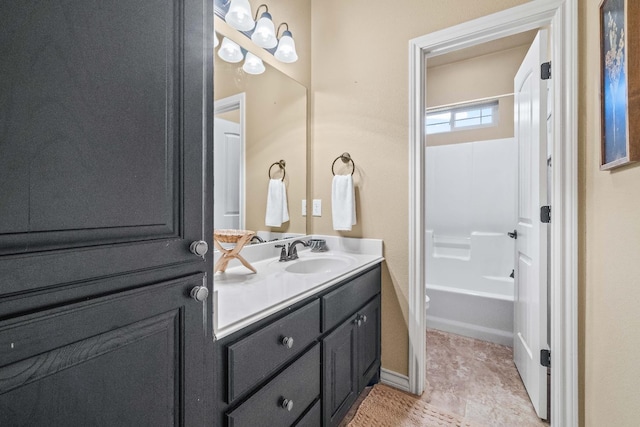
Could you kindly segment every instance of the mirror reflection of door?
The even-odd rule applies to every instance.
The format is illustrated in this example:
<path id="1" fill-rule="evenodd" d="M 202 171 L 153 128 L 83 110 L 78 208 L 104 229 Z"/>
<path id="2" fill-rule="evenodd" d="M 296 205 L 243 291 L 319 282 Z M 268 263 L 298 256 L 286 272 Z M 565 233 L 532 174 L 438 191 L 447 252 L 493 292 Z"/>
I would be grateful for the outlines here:
<path id="1" fill-rule="evenodd" d="M 245 180 L 244 143 L 244 92 L 215 102 L 214 134 L 214 229 L 245 229 L 245 206 L 244 202 L 245 192 L 244 184 Z"/>

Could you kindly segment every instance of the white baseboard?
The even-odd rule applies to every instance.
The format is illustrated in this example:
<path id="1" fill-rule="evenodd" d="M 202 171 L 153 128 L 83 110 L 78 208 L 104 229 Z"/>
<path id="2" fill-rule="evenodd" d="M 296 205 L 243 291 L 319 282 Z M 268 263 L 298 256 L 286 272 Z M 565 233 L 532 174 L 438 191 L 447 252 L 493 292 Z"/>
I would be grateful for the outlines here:
<path id="1" fill-rule="evenodd" d="M 511 347 L 513 346 L 513 333 L 497 329 L 484 327 L 482 326 L 427 315 L 427 327 L 477 339 L 491 342 Z"/>
<path id="2" fill-rule="evenodd" d="M 409 381 L 408 376 L 402 375 L 392 371 L 382 368 L 381 367 L 380 381 L 384 384 L 398 389 L 403 391 L 410 392 Z"/>

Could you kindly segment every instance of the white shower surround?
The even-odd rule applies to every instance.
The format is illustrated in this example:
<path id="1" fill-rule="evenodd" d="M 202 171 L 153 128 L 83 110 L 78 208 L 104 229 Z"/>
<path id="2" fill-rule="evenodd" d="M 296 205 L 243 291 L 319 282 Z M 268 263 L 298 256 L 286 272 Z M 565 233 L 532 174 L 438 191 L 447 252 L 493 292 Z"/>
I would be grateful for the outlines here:
<path id="1" fill-rule="evenodd" d="M 505 234 L 514 228 L 516 220 L 517 147 L 513 138 L 441 146 L 427 147 L 426 216 L 425 254 L 426 258 L 426 292 L 431 300 L 426 326 L 505 345 L 513 345 L 514 283 L 510 275 L 514 265 L 514 241 Z"/>
<path id="2" fill-rule="evenodd" d="M 512 278 L 505 274 L 501 276 L 489 272 L 489 270 L 504 269 L 500 262 L 486 263 L 486 259 L 481 256 L 469 259 L 433 257 L 432 232 L 428 230 L 426 238 L 427 254 L 426 277 L 427 275 L 426 292 L 431 301 L 427 313 L 427 327 L 509 346 L 513 346 L 514 294 L 514 283 Z M 507 237 L 498 235 L 494 236 L 481 235 L 472 237 L 472 246 L 487 246 L 491 240 Z"/>

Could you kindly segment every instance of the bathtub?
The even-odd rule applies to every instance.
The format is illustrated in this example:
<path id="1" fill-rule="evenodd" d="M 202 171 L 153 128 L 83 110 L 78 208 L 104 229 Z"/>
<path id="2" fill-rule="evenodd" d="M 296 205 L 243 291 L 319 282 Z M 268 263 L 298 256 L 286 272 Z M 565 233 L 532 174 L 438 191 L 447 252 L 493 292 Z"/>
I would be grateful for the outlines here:
<path id="1" fill-rule="evenodd" d="M 427 327 L 510 346 L 513 344 L 514 292 L 514 280 L 509 276 L 512 271 L 514 262 L 514 241 L 504 233 L 473 232 L 467 237 L 434 235 L 433 230 L 426 230 L 426 292 L 430 299 L 430 305 L 427 314 Z"/>

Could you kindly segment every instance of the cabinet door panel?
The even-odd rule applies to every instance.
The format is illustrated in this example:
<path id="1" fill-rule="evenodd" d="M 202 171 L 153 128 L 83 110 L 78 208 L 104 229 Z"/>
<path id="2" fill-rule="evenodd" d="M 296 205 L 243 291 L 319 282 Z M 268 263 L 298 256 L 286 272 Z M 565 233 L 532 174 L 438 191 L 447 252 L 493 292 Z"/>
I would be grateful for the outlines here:
<path id="1" fill-rule="evenodd" d="M 357 345 L 356 326 L 353 319 L 349 319 L 323 340 L 323 364 L 324 368 L 323 377 L 323 417 L 325 425 L 335 425 L 341 420 L 357 397 L 358 376 L 357 371 Z"/>
<path id="2" fill-rule="evenodd" d="M 195 275 L 181 280 L 168 282 L 14 319 L 0 323 L 0 419 L 8 425 L 48 426 L 53 425 L 132 425 L 141 426 L 202 425 L 204 421 L 203 371 L 192 367 L 203 367 L 206 348 L 203 304 L 190 298 L 189 291 L 192 287 L 203 284 L 204 275 Z"/>
<path id="3" fill-rule="evenodd" d="M 193 0 L 73 0 L 62 2 L 25 1 L 0 3 L 0 136 L 0 270 L 3 280 L 0 296 L 28 292 L 37 289 L 200 260 L 188 251 L 189 243 L 210 234 L 203 229 L 204 161 L 208 101 L 211 97 L 202 72 L 207 69 L 204 30 L 207 5 Z"/>
<path id="4" fill-rule="evenodd" d="M 211 254 L 203 259 L 188 252 L 193 240 L 212 240 L 211 185 L 206 184 L 212 174 L 212 3 L 195 0 L 81 0 L 51 1 L 0 1 L 0 220 L 0 425 L 204 425 L 204 379 L 213 375 L 204 366 L 211 352 L 210 300 L 205 304 L 189 299 L 189 290 L 196 285 L 211 287 Z"/>
<path id="5" fill-rule="evenodd" d="M 380 367 L 380 342 L 381 336 L 380 327 L 381 317 L 380 296 L 377 296 L 374 300 L 358 311 L 361 320 L 361 324 L 358 328 L 358 392 L 362 391 L 364 388 L 375 375 Z"/>

